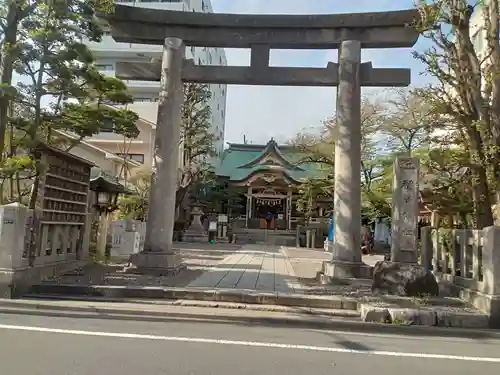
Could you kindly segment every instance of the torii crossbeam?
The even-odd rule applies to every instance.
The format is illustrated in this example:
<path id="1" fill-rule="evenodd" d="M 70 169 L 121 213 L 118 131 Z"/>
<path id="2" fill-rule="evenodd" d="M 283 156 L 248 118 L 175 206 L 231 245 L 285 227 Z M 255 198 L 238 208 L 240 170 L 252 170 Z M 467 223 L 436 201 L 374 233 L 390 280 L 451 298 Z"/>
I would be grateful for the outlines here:
<path id="1" fill-rule="evenodd" d="M 252 85 L 310 86 L 337 86 L 335 165 L 335 242 L 333 246 L 333 258 L 326 273 L 335 277 L 355 277 L 366 276 L 361 257 L 360 235 L 361 231 L 361 190 L 360 186 L 361 132 L 361 86 L 407 86 L 410 82 L 410 69 L 374 69 L 369 62 L 361 63 L 361 48 L 391 48 L 412 47 L 418 39 L 418 32 L 409 25 L 420 16 L 415 9 L 389 12 L 338 14 L 334 15 L 249 15 L 183 12 L 132 7 L 124 5 L 116 5 L 114 14 L 100 15 L 110 23 L 112 37 L 119 42 L 164 45 L 161 63 L 152 61 L 117 63 L 117 72 L 120 79 L 160 81 L 160 94 L 155 145 L 158 164 L 150 197 L 145 250 L 131 260 L 140 269 L 169 272 L 178 270 L 179 264 L 172 251 L 172 237 L 175 214 L 175 196 L 177 184 L 180 132 L 180 113 L 183 99 L 182 82 Z M 339 49 L 339 63 L 329 63 L 326 68 L 303 68 L 269 67 L 270 49 Z M 251 48 L 251 63 L 249 67 L 233 66 L 199 66 L 185 59 L 185 46 L 240 48 Z"/>

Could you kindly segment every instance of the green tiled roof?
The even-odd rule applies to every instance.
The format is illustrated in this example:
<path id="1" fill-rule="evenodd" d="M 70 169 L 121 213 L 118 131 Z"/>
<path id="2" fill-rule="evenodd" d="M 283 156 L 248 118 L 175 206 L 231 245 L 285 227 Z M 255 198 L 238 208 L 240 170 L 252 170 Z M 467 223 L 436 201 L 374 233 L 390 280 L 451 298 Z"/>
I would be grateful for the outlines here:
<path id="1" fill-rule="evenodd" d="M 91 172 L 90 186 L 90 190 L 96 191 L 98 190 L 105 191 L 109 193 L 117 193 L 121 194 L 134 195 L 135 193 L 121 184 L 117 178 L 113 176 L 106 173 L 99 169 L 92 169 Z"/>
<path id="2" fill-rule="evenodd" d="M 272 139 L 266 145 L 246 144 L 229 144 L 229 148 L 225 150 L 222 156 L 221 161 L 216 167 L 216 174 L 228 178 L 232 181 L 240 181 L 244 180 L 252 174 L 256 172 L 270 170 L 272 166 L 258 163 L 259 160 L 271 154 L 275 156 L 275 161 L 285 165 L 284 169 L 284 173 L 293 180 L 298 182 L 302 179 L 314 177 L 318 177 L 324 174 L 324 171 L 319 168 L 319 165 L 312 163 L 298 164 L 303 155 L 296 150 L 293 146 L 285 145 L 279 145 Z"/>

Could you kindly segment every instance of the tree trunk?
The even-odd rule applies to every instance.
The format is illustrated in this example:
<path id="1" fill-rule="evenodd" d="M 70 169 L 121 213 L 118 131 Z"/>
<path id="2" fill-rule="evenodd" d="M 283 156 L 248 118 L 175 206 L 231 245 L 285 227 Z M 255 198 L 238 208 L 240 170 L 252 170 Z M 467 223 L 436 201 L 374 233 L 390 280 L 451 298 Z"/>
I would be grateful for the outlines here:
<path id="1" fill-rule="evenodd" d="M 4 49 L 2 54 L 0 57 L 0 84 L 5 85 L 11 85 L 12 81 L 13 72 L 14 54 L 12 48 L 17 43 L 17 37 L 19 17 L 21 9 L 17 6 L 17 1 L 11 1 L 9 5 L 6 20 L 6 28 L 4 38 Z M 9 97 L 4 95 L 5 96 L 0 96 L 0 162 L 2 161 L 5 141 L 5 135 L 7 127 L 9 108 L 11 100 Z"/>
<path id="2" fill-rule="evenodd" d="M 484 167 L 478 166 L 472 172 L 472 180 L 473 202 L 474 213 L 476 217 L 477 229 L 482 229 L 486 227 L 494 225 L 494 219 L 492 210 L 492 206 L 487 178 L 486 170 Z"/>
<path id="3" fill-rule="evenodd" d="M 484 144 L 478 128 L 474 125 L 474 119 L 470 118 L 464 118 L 465 132 L 469 154 L 469 158 L 471 167 L 471 181 L 473 196 L 473 206 L 476 219 L 477 229 L 482 229 L 486 227 L 494 225 L 494 220 L 492 208 L 492 200 L 490 186 L 488 179 L 487 168 L 488 163 L 484 149 Z"/>
<path id="4" fill-rule="evenodd" d="M 180 206 L 185 197 L 188 190 L 188 187 L 181 187 L 177 189 L 176 194 L 176 198 L 175 205 L 176 209 Z"/>

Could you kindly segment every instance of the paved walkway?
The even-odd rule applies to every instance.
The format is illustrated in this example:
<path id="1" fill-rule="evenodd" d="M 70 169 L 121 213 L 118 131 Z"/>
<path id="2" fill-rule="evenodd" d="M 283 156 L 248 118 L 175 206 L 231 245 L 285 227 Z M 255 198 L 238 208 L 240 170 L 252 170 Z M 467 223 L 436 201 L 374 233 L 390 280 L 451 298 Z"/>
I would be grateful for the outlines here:
<path id="1" fill-rule="evenodd" d="M 104 265 L 100 264 L 90 264 L 84 267 L 47 280 L 41 283 L 96 285 L 176 287 L 194 287 L 204 289 L 229 289 L 253 291 L 330 295 L 371 295 L 371 283 L 364 280 L 352 280 L 346 284 L 322 285 L 316 279 L 316 272 L 321 269 L 322 262 L 330 259 L 331 255 L 319 249 L 302 249 L 273 246 L 267 244 L 238 246 L 230 246 L 185 244 L 177 250 L 187 268 L 174 276 L 158 276 L 137 274 L 121 263 Z M 363 261 L 369 264 L 379 260 L 376 256 L 363 257 Z"/>
<path id="2" fill-rule="evenodd" d="M 298 283 L 288 257 L 280 253 L 279 248 L 267 245 L 245 245 L 240 251 L 227 257 L 222 261 L 205 272 L 199 277 L 188 285 L 189 287 L 212 288 L 223 288 L 283 292 L 293 292 Z"/>
<path id="3" fill-rule="evenodd" d="M 319 250 L 290 248 L 266 245 L 245 245 L 239 251 L 228 256 L 218 263 L 205 270 L 199 277 L 190 282 L 187 286 L 206 289 L 221 289 L 254 290 L 272 292 L 335 294 L 358 294 L 362 291 L 371 294 L 371 283 L 366 283 L 366 280 L 352 282 L 346 286 L 327 286 L 319 285 L 315 280 L 316 272 L 321 269 L 321 262 L 331 259 L 331 254 Z M 363 262 L 373 266 L 378 260 L 382 260 L 383 256 L 373 256 L 363 256 Z"/>

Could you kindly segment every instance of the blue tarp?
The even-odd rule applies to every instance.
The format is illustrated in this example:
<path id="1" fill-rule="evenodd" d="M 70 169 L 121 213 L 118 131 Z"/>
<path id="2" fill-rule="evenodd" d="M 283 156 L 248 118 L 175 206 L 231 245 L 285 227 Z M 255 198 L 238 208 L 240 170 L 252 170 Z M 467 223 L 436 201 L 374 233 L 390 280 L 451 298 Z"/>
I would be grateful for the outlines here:
<path id="1" fill-rule="evenodd" d="M 330 222 L 328 234 L 328 240 L 332 242 L 333 242 L 334 236 L 334 219 L 333 214 L 330 219 Z"/>

